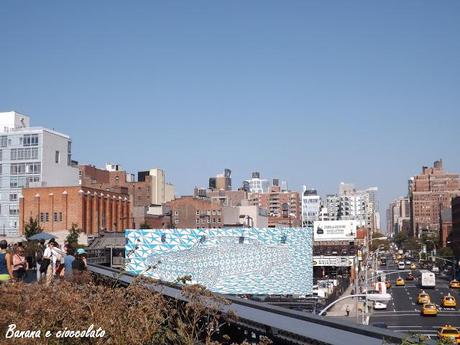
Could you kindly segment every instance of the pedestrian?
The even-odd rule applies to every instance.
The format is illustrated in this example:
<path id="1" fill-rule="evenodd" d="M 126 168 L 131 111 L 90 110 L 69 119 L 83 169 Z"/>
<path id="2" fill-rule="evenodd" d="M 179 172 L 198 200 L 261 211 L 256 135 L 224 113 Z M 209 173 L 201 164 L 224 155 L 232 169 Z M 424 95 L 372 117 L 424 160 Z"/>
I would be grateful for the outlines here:
<path id="1" fill-rule="evenodd" d="M 17 245 L 15 249 L 15 252 L 13 256 L 13 275 L 14 279 L 18 281 L 22 281 L 25 279 L 27 270 L 28 270 L 28 263 L 25 257 L 25 251 L 23 246 L 21 245 Z"/>
<path id="2" fill-rule="evenodd" d="M 75 259 L 75 250 L 73 247 L 69 246 L 67 248 L 67 253 L 64 258 L 64 279 L 68 280 L 72 280 L 73 278 L 73 272 L 72 265 Z"/>
<path id="3" fill-rule="evenodd" d="M 13 277 L 12 265 L 12 261 L 11 254 L 7 251 L 8 245 L 7 241 L 5 240 L 1 240 L 0 243 L 0 283 L 6 282 L 10 281 Z"/>
<path id="4" fill-rule="evenodd" d="M 64 260 L 62 259 L 65 254 L 59 247 L 58 243 L 54 239 L 48 240 L 48 245 L 44 252 L 43 256 L 43 260 L 41 270 L 42 273 L 45 273 L 46 277 L 46 285 L 49 285 L 54 278 L 56 274 L 56 269 L 60 269 L 60 263 Z"/>
<path id="5" fill-rule="evenodd" d="M 37 281 L 38 283 L 41 279 L 43 274 L 40 269 L 42 264 L 44 252 L 46 248 L 45 244 L 45 240 L 40 240 L 37 247 L 35 254 L 36 267 Z"/>
<path id="6" fill-rule="evenodd" d="M 72 264 L 72 268 L 74 276 L 78 276 L 82 274 L 82 272 L 87 270 L 86 253 L 86 252 L 83 248 L 79 248 L 78 250 L 77 248 L 77 255 L 74 260 Z"/>
<path id="7" fill-rule="evenodd" d="M 349 305 L 347 305 L 346 310 L 347 317 L 349 317 L 350 313 L 350 309 Z"/>

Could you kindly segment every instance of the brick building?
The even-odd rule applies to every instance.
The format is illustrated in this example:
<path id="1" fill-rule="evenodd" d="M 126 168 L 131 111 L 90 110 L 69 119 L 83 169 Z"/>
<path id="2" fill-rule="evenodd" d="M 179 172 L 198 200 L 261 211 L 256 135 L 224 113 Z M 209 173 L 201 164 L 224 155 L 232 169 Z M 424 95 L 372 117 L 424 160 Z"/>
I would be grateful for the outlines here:
<path id="1" fill-rule="evenodd" d="M 449 208 L 441 210 L 439 219 L 440 223 L 440 227 L 439 244 L 442 247 L 446 247 L 448 237 L 450 234 L 452 230 L 452 208 Z"/>
<path id="2" fill-rule="evenodd" d="M 91 165 L 83 165 L 79 166 L 80 172 L 80 182 L 82 186 L 101 189 L 109 191 L 115 188 L 129 195 L 130 205 L 131 206 L 129 228 L 138 228 L 143 224 L 162 224 L 167 223 L 167 219 L 158 219 L 160 214 L 164 213 L 161 206 L 166 202 L 174 198 L 174 186 L 165 182 L 165 173 L 160 169 L 151 169 L 147 171 L 142 171 L 138 173 L 138 181 L 135 181 L 134 175 L 126 173 L 119 165 L 113 165 L 107 164 L 105 170 L 97 168 Z M 158 205 L 161 211 L 155 210 L 156 214 L 151 214 L 152 209 L 157 208 Z"/>
<path id="3" fill-rule="evenodd" d="M 452 199 L 452 214 L 451 212 L 452 220 L 452 230 L 449 237 L 450 242 L 449 245 L 452 249 L 457 259 L 460 258 L 460 196 Z"/>
<path id="4" fill-rule="evenodd" d="M 197 198 L 193 196 L 183 196 L 167 203 L 166 206 L 170 209 L 172 222 L 172 226 L 175 228 L 221 228 L 223 225 L 223 219 L 222 206 L 214 203 L 208 200 Z"/>
<path id="5" fill-rule="evenodd" d="M 269 218 L 268 223 L 268 227 L 285 226 L 289 226 L 296 227 L 301 226 L 301 206 L 300 195 L 298 192 L 282 191 L 280 186 L 274 184 L 268 193 L 249 193 L 249 204 L 258 206 L 267 210 Z"/>
<path id="6" fill-rule="evenodd" d="M 70 229 L 74 222 L 86 235 L 96 235 L 100 230 L 113 231 L 123 231 L 129 226 L 130 212 L 130 204 L 128 194 L 120 190 L 117 192 L 81 186 L 68 186 L 64 187 L 48 187 L 24 188 L 22 192 L 22 196 L 20 200 L 20 229 L 24 229 L 24 225 L 28 223 L 30 218 L 37 219 L 40 225 L 44 231 L 49 232 L 64 231 Z"/>
<path id="7" fill-rule="evenodd" d="M 453 197 L 460 195 L 460 175 L 446 172 L 444 171 L 442 159 L 434 162 L 433 167 L 423 167 L 421 174 L 411 178 L 409 182 L 409 192 L 411 208 L 411 216 L 412 234 L 419 237 L 424 231 L 439 233 L 440 229 L 440 214 L 442 209 L 451 208 L 451 201 Z"/>

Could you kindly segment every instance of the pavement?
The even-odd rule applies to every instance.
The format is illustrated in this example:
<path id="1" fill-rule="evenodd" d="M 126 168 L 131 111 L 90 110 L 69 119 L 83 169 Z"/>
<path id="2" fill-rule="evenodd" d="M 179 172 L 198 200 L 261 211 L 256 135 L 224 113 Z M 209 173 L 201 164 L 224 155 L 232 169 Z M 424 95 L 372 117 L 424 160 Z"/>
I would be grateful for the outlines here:
<path id="1" fill-rule="evenodd" d="M 327 311 L 327 317 L 339 317 L 347 319 L 355 320 L 357 311 L 359 316 L 361 316 L 363 306 L 362 302 L 358 301 L 358 309 L 356 309 L 356 298 L 349 298 L 338 302 Z M 341 297 L 350 296 L 355 284 L 351 284 L 344 292 Z M 350 314 L 347 318 L 347 313 L 346 311 L 348 305 L 350 310 Z"/>

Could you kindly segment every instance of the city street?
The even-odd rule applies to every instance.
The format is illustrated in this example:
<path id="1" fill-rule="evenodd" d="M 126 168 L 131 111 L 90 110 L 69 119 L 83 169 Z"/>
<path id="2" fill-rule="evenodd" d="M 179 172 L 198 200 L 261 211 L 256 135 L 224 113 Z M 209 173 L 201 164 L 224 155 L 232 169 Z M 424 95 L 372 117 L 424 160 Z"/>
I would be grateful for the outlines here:
<path id="1" fill-rule="evenodd" d="M 458 327 L 460 324 L 460 311 L 456 308 L 445 308 L 441 307 L 441 298 L 449 293 L 459 301 L 459 291 L 454 289 L 450 289 L 448 280 L 436 276 L 436 287 L 433 289 L 424 289 L 430 296 L 432 301 L 438 306 L 439 310 L 438 315 L 433 317 L 421 316 L 420 311 L 422 306 L 417 304 L 417 296 L 423 290 L 418 286 L 417 277 L 417 273 L 415 273 L 416 280 L 412 281 L 406 281 L 406 286 L 395 286 L 395 280 L 400 276 L 397 274 L 392 274 L 386 279 L 391 282 L 392 286 L 388 291 L 392 296 L 392 300 L 389 302 L 387 310 L 377 311 L 374 310 L 369 321 L 370 325 L 377 323 L 385 323 L 389 329 L 398 332 L 414 333 L 426 335 L 434 337 L 439 327 L 448 324 Z M 397 267 L 388 259 L 389 265 L 385 268 L 379 267 L 384 271 L 395 271 Z M 405 279 L 408 273 L 401 273 L 401 277 Z"/>

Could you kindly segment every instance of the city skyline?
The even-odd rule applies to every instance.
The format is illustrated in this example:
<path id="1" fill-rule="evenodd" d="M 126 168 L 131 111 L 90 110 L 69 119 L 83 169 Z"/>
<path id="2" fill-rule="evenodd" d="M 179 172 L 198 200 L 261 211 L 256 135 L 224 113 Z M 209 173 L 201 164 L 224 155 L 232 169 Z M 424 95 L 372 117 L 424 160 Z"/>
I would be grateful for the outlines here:
<path id="1" fill-rule="evenodd" d="M 320 195 L 336 193 L 340 182 L 352 182 L 360 189 L 377 185 L 382 230 L 385 226 L 385 211 L 391 200 L 407 194 L 407 179 L 442 157 L 447 172 L 460 172 L 460 165 L 455 140 L 460 124 L 458 92 L 460 63 L 459 23 L 456 18 L 460 4 L 451 0 L 442 7 L 428 2 L 412 3 L 388 2 L 381 6 L 355 2 L 334 6 L 296 2 L 284 6 L 271 2 L 247 4 L 141 4 L 135 8 L 114 4 L 81 3 L 77 5 L 23 4 L 8 1 L 0 10 L 5 19 L 0 24 L 0 43 L 6 53 L 1 57 L 0 111 L 14 110 L 32 117 L 32 124 L 55 129 L 72 137 L 74 158 L 83 164 L 88 163 L 103 167 L 106 162 L 117 162 L 130 172 L 158 166 L 165 170 L 179 195 L 192 194 L 195 185 L 206 186 L 208 177 L 230 167 L 235 188 L 254 171 L 260 171 L 263 178 L 280 178 L 289 182 L 289 188 L 300 192 L 303 185 L 317 189 Z"/>

